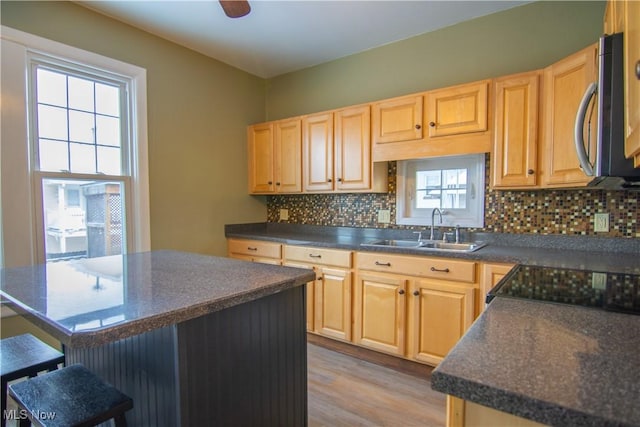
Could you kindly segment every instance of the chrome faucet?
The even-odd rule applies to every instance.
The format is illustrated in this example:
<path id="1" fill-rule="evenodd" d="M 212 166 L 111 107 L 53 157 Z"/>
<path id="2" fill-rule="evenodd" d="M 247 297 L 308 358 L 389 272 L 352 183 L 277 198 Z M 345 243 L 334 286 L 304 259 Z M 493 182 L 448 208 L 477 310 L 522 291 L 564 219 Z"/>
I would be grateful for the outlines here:
<path id="1" fill-rule="evenodd" d="M 435 207 L 432 211 L 431 223 L 430 236 L 430 240 L 434 240 L 434 219 L 436 212 L 438 213 L 439 217 L 439 222 L 441 225 L 442 221 L 442 213 L 440 209 Z"/>

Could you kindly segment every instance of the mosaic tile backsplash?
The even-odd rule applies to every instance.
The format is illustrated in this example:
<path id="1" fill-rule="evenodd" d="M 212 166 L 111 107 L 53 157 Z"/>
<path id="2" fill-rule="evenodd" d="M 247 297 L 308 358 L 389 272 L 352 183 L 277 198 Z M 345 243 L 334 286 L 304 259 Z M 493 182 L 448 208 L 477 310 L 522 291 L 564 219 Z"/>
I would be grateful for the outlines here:
<path id="1" fill-rule="evenodd" d="M 594 235 L 608 237 L 640 238 L 638 223 L 640 212 L 640 192 L 580 189 L 574 190 L 498 191 L 489 189 L 489 163 L 487 155 L 485 202 L 485 227 L 471 230 L 491 232 L 581 235 Z M 369 193 L 288 195 L 267 196 L 267 222 L 279 222 L 280 208 L 288 209 L 290 223 L 313 225 L 403 229 L 422 228 L 395 224 L 396 180 L 396 162 L 389 162 L 389 192 L 384 194 Z M 610 212 L 610 233 L 594 232 L 594 213 Z M 389 209 L 391 213 L 391 224 L 378 224 L 377 211 L 381 209 Z"/>

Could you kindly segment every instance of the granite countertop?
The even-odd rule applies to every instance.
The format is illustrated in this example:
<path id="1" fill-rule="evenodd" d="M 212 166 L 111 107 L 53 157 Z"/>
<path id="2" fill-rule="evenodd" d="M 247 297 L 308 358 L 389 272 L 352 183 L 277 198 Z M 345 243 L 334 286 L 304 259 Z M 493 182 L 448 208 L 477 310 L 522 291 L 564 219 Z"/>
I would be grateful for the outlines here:
<path id="1" fill-rule="evenodd" d="M 237 260 L 173 251 L 153 251 L 149 252 L 57 262 L 30 267 L 10 268 L 0 270 L 0 295 L 9 302 L 11 308 L 26 317 L 66 345 L 73 347 L 89 347 L 103 344 L 198 317 L 216 311 L 264 297 L 308 282 L 315 278 L 314 273 L 308 270 L 246 262 Z"/>
<path id="2" fill-rule="evenodd" d="M 466 259 L 487 262 L 493 262 L 536 265 L 565 268 L 586 269 L 605 272 L 640 273 L 640 239 L 594 237 L 590 236 L 542 235 L 493 233 L 462 233 L 462 241 L 485 241 L 488 245 L 473 252 L 451 252 L 394 247 L 378 247 L 362 246 L 361 244 L 377 239 L 417 239 L 412 230 L 404 230 L 315 226 L 273 223 L 232 224 L 225 227 L 226 238 L 239 238 L 270 241 L 293 245 L 300 245 L 362 251 Z M 422 228 L 423 235 L 427 235 Z"/>
<path id="3" fill-rule="evenodd" d="M 637 348 L 640 341 L 640 316 L 601 311 L 596 309 L 500 297 L 496 297 L 453 349 L 432 373 L 431 382 L 434 389 L 457 397 L 546 424 L 561 426 L 640 426 L 640 353 Z"/>

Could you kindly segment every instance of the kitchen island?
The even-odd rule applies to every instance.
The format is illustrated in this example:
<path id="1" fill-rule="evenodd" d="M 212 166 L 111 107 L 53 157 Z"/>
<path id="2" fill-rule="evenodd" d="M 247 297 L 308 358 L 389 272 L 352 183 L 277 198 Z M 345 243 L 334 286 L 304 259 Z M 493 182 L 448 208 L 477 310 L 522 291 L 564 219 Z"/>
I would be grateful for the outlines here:
<path id="1" fill-rule="evenodd" d="M 0 291 L 14 310 L 59 340 L 64 346 L 67 364 L 81 363 L 134 399 L 134 409 L 126 414 L 130 426 L 259 425 L 307 425 L 306 346 L 304 284 L 315 277 L 310 271 L 172 251 L 151 252 L 57 262 L 31 267 L 2 269 Z"/>

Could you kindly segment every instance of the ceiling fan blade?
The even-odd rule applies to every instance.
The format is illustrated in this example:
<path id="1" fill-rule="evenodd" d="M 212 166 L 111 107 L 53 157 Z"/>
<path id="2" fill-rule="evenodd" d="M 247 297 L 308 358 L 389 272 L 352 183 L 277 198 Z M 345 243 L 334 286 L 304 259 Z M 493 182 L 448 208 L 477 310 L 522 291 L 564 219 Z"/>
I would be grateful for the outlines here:
<path id="1" fill-rule="evenodd" d="M 219 4 L 220 3 L 226 15 L 231 18 L 238 18 L 246 15 L 252 10 L 247 0 L 219 0 Z"/>

